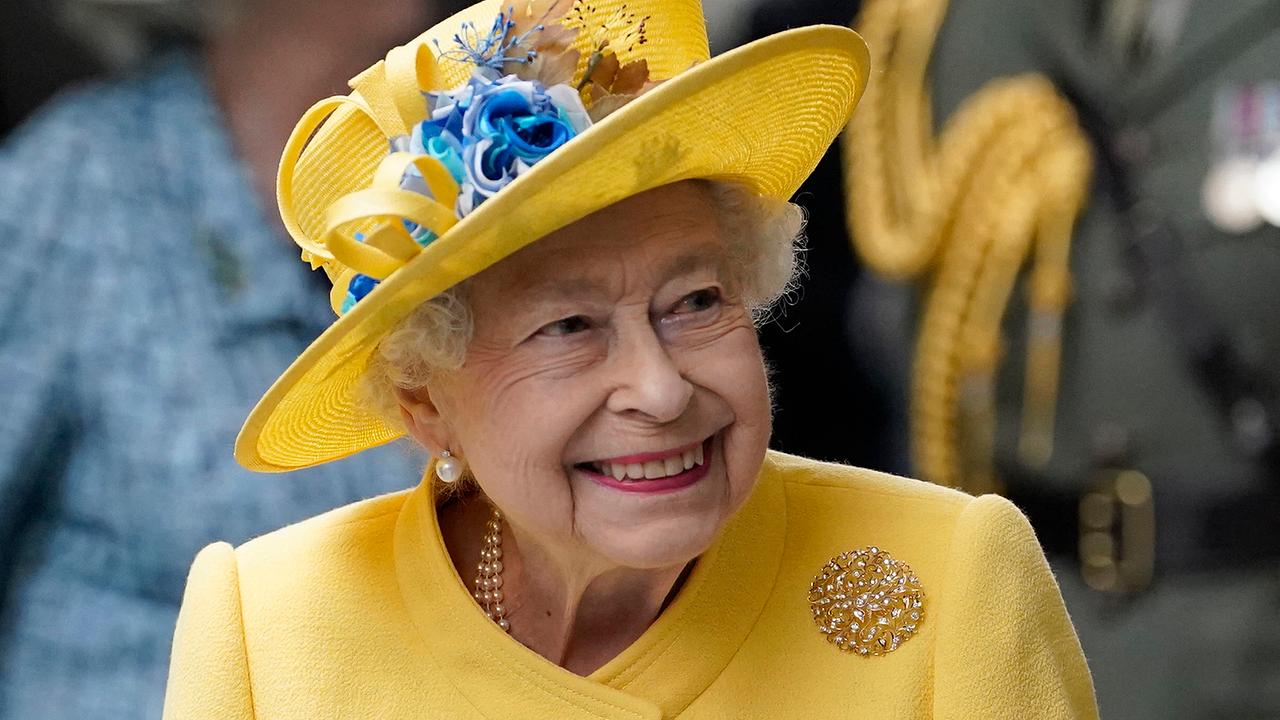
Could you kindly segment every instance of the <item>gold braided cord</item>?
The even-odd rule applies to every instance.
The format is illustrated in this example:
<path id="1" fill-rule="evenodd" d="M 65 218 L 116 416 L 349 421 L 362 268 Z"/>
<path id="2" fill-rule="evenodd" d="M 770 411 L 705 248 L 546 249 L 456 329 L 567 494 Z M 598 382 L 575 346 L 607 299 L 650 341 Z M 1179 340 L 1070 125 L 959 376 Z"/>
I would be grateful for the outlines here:
<path id="1" fill-rule="evenodd" d="M 1001 357 L 1001 323 L 1023 267 L 1030 261 L 1028 349 L 1019 451 L 1024 463 L 1042 466 L 1051 454 L 1061 345 L 1061 320 L 1070 296 L 1068 254 L 1073 226 L 1085 200 L 1092 166 L 1089 146 L 1072 109 L 1044 76 L 1030 74 L 994 80 L 965 101 L 935 137 L 927 88 L 929 58 L 947 8 L 946 0 L 867 0 L 856 25 L 872 49 L 872 67 L 878 69 L 843 144 L 850 227 L 856 252 L 869 267 L 888 278 L 915 281 L 924 296 L 913 366 L 910 415 L 913 461 L 924 479 L 977 493 L 1000 490 L 993 468 L 995 425 L 995 380 Z"/>

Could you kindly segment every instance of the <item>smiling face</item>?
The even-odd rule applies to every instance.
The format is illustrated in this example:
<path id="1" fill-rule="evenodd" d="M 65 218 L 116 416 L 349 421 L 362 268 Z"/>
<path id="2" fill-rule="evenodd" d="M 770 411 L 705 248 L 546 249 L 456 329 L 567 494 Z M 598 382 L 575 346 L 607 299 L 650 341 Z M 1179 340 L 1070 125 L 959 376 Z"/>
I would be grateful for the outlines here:
<path id="1" fill-rule="evenodd" d="M 438 378 L 429 389 L 451 448 L 465 459 L 480 486 L 516 529 L 548 546 L 569 549 L 621 567 L 650 568 L 684 563 L 701 553 L 752 490 L 770 434 L 770 404 L 763 361 L 749 310 L 741 302 L 727 267 L 728 250 L 709 190 L 700 183 L 680 183 L 646 192 L 607 208 L 542 239 L 474 278 L 468 291 L 475 331 L 462 368 Z"/>

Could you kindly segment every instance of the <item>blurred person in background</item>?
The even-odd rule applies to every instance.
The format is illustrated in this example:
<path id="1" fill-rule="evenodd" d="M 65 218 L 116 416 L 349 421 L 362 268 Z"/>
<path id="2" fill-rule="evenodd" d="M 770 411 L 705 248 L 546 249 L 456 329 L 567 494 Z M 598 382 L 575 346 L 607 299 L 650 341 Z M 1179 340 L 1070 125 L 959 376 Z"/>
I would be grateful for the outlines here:
<path id="1" fill-rule="evenodd" d="M 1051 4 L 1029 0 L 863 0 L 856 25 L 872 48 L 875 75 L 846 144 L 846 192 L 859 260 L 870 270 L 852 278 L 847 326 L 867 368 L 899 377 L 915 472 L 941 483 L 1004 492 L 1027 512 L 1051 558 L 1094 673 L 1103 718 L 1280 718 L 1280 442 L 1280 327 L 1273 318 L 1280 303 L 1280 54 L 1280 4 L 1270 0 L 1084 0 Z M 812 22 L 791 3 L 772 2 L 761 13 L 787 13 L 788 24 Z M 843 2 L 849 19 L 860 9 Z"/>
<path id="2" fill-rule="evenodd" d="M 0 309 L 0 549 L 0 718 L 155 718 L 160 716 L 172 631 L 191 555 L 214 538 L 248 539 L 263 531 L 394 487 L 421 462 L 402 450 L 387 448 L 356 461 L 309 470 L 307 483 L 274 483 L 243 470 L 230 459 L 233 429 L 279 370 L 327 326 L 326 288 L 304 268 L 274 219 L 274 168 L 294 120 L 316 96 L 344 91 L 348 77 L 447 13 L 448 7 L 423 0 L 375 0 L 357 5 L 339 0 L 245 0 L 235 3 L 93 2 L 101 22 L 85 22 L 106 38 L 115 9 L 171 37 L 193 29 L 199 41 L 151 55 L 140 68 L 117 79 L 65 92 L 15 130 L 0 151 L 0 233 L 5 251 L 6 285 Z M 27 70 L 55 59 L 27 56 Z"/>

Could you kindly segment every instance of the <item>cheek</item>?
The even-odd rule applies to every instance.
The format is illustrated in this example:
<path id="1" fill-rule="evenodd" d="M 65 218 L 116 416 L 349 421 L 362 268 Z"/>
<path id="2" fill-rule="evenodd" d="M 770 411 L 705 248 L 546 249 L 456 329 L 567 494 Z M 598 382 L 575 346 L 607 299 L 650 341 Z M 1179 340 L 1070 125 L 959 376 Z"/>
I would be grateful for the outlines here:
<path id="1" fill-rule="evenodd" d="M 771 405 L 762 353 L 754 329 L 748 326 L 732 330 L 706 349 L 690 353 L 685 364 L 690 380 L 721 400 L 732 415 L 732 424 L 724 439 L 724 457 L 732 494 L 743 495 L 753 484 L 771 434 Z"/>
<path id="2" fill-rule="evenodd" d="M 589 385 L 578 380 L 554 378 L 554 374 L 492 373 L 478 374 L 456 392 L 455 417 L 450 419 L 460 446 L 467 454 L 470 467 L 483 492 L 522 526 L 550 535 L 568 535 L 572 528 L 573 499 L 564 463 L 568 443 L 602 402 Z"/>
<path id="3" fill-rule="evenodd" d="M 566 392 L 567 378 L 574 375 L 565 368 L 582 362 L 581 353 L 563 353 L 558 356 L 522 350 L 492 350 L 476 341 L 451 390 L 452 425 L 471 453 L 493 459 L 495 463 L 522 472 L 540 469 L 544 472 L 562 456 L 563 441 L 574 429 L 576 416 L 583 414 L 577 407 L 586 403 L 585 393 Z"/>
<path id="4" fill-rule="evenodd" d="M 710 391 L 727 402 L 735 416 L 735 424 L 749 426 L 768 426 L 770 422 L 770 401 L 762 352 L 754 328 L 742 325 L 724 333 L 711 343 L 691 347 L 683 352 L 680 364 L 691 382 Z"/>

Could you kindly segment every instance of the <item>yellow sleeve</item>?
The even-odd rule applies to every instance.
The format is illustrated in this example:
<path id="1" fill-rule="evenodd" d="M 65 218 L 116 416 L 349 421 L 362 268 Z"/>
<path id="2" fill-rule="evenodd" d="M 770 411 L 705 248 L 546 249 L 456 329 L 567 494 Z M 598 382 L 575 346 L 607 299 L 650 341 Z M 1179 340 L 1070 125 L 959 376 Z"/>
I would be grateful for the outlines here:
<path id="1" fill-rule="evenodd" d="M 940 598 L 935 663 L 934 717 L 942 719 L 1096 719 L 1098 715 L 1091 677 L 1057 585 L 1028 521 L 1016 507 L 1001 497 L 990 495 L 974 499 L 960 516 L 953 535 L 947 597 Z"/>
<path id="2" fill-rule="evenodd" d="M 190 571 L 182 607 L 177 621 L 163 715 L 164 720 L 253 720 L 254 714 L 241 611 L 238 573 L 234 550 L 227 543 L 217 543 L 207 547 L 198 554 Z"/>

